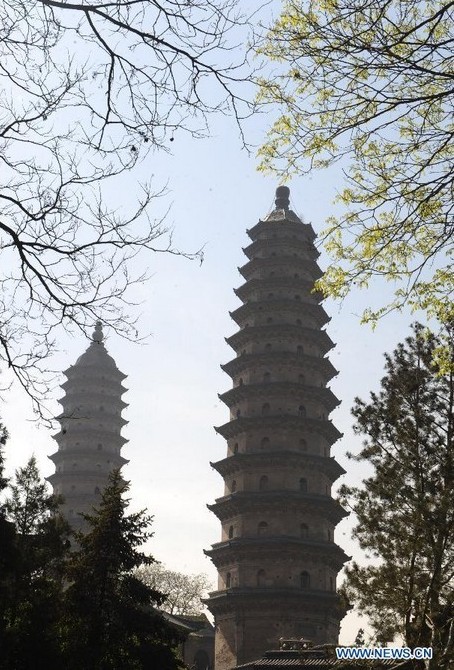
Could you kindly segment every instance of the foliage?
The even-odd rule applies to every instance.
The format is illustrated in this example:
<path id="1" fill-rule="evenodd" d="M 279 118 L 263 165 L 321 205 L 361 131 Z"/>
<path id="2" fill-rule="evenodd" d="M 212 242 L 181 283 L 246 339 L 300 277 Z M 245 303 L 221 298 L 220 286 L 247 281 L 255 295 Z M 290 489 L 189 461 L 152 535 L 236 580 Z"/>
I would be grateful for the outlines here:
<path id="1" fill-rule="evenodd" d="M 453 100 L 453 3 L 446 0 L 363 0 L 353 3 L 348 0 L 286 0 L 282 13 L 262 43 L 261 52 L 280 64 L 276 73 L 261 82 L 261 101 L 278 104 L 281 114 L 260 151 L 262 170 L 272 170 L 285 177 L 327 167 L 344 157 L 346 184 L 337 199 L 345 211 L 340 217 L 329 219 L 325 235 L 326 247 L 334 261 L 317 285 L 327 296 L 344 297 L 354 285 L 366 289 L 376 277 L 382 277 L 394 284 L 394 301 L 376 311 L 366 310 L 362 319 L 372 321 L 388 311 L 407 303 L 415 309 L 422 308 L 445 324 L 454 320 L 452 256 L 453 252 L 453 212 L 452 195 L 454 154 L 452 110 Z"/>
<path id="2" fill-rule="evenodd" d="M 416 325 L 411 336 L 386 358 L 386 373 L 378 393 L 372 393 L 368 403 L 357 399 L 353 412 L 356 419 L 356 432 L 366 437 L 363 447 L 356 460 L 370 464 L 374 473 L 365 480 L 361 488 L 344 486 L 340 491 L 343 504 L 350 505 L 358 520 L 354 535 L 372 560 L 365 568 L 354 562 L 347 570 L 346 592 L 348 596 L 371 621 L 378 641 L 383 642 L 401 635 L 409 647 L 425 646 L 433 647 L 434 655 L 430 668 L 441 670 L 451 668 L 454 661 L 454 468 L 454 368 L 441 375 L 432 355 L 439 339 Z M 454 337 L 450 339 L 451 362 L 454 362 Z"/>
<path id="3" fill-rule="evenodd" d="M 8 481 L 4 476 L 4 458 L 3 449 L 6 443 L 8 437 L 8 433 L 5 427 L 0 422 L 0 493 L 7 487 Z M 3 514 L 3 507 L 2 512 Z"/>
<path id="4" fill-rule="evenodd" d="M 2 655 L 2 666 L 19 670 L 44 670 L 50 667 L 88 670 L 158 668 L 165 670 L 176 670 L 181 667 L 174 649 L 180 637 L 155 609 L 166 599 L 161 593 L 144 585 L 134 574 L 135 569 L 154 561 L 136 548 L 152 535 L 147 530 L 151 518 L 141 513 L 124 516 L 128 502 L 121 497 L 128 487 L 121 479 L 118 471 L 112 474 L 98 510 L 85 518 L 90 528 L 86 535 L 79 533 L 73 551 L 69 552 L 69 527 L 58 514 L 58 499 L 49 495 L 32 457 L 25 467 L 17 470 L 14 482 L 9 487 L 9 494 L 0 514 L 0 529 L 2 540 L 0 547 L 0 644 Z M 6 439 L 5 431 L 0 437 L 0 446 Z"/>
<path id="5" fill-rule="evenodd" d="M 137 337 L 126 296 L 127 288 L 145 277 L 131 275 L 132 261 L 140 251 L 178 254 L 159 217 L 150 211 L 163 190 L 153 191 L 149 182 L 133 188 L 143 174 L 142 159 L 153 150 L 169 151 L 172 141 L 187 133 L 196 138 L 206 134 L 211 113 L 232 113 L 239 124 L 242 115 L 249 113 L 249 103 L 240 96 L 245 75 L 242 50 L 230 38 L 234 29 L 241 43 L 249 26 L 236 11 L 237 0 L 165 0 L 160 3 L 138 0 L 67 2 L 56 0 L 9 0 L 0 5 L 0 87 L 0 145 L 2 180 L 0 191 L 0 311 L 0 361 L 12 369 L 27 392 L 37 401 L 48 391 L 49 381 L 42 373 L 46 357 L 53 351 L 56 328 L 87 330 L 98 318 L 126 336 Z M 129 209 L 120 195 L 128 190 Z M 125 177 L 132 172 L 132 182 Z"/>
<path id="6" fill-rule="evenodd" d="M 57 636 L 57 624 L 59 616 L 63 586 L 63 565 L 69 546 L 69 528 L 58 513 L 58 499 L 48 493 L 46 484 L 41 480 L 34 456 L 26 466 L 17 470 L 14 482 L 9 486 L 10 494 L 3 507 L 11 528 L 15 529 L 12 546 L 12 561 L 9 568 L 2 600 L 3 609 L 2 662 L 8 667 L 18 670 L 59 667 L 61 658 Z"/>
<path id="7" fill-rule="evenodd" d="M 55 513 L 58 508 L 58 498 L 48 493 L 48 487 L 45 481 L 41 480 L 35 456 L 32 456 L 25 467 L 16 470 L 15 481 L 10 487 L 10 494 L 5 503 L 5 509 L 9 519 L 13 522 L 19 535 L 24 538 L 32 536 L 48 519 L 51 513 Z"/>
<path id="8" fill-rule="evenodd" d="M 171 614 L 178 615 L 198 615 L 204 608 L 202 601 L 212 586 L 206 574 L 191 574 L 189 575 L 167 569 L 161 564 L 157 562 L 140 568 L 136 573 L 139 579 L 152 589 L 158 589 L 164 593 L 166 597 L 161 609 Z"/>
<path id="9" fill-rule="evenodd" d="M 108 670 L 146 668 L 159 668 L 163 670 L 173 670 L 181 667 L 173 649 L 178 640 L 178 635 L 154 608 L 162 604 L 165 598 L 161 593 L 148 587 L 135 576 L 134 571 L 141 566 L 153 564 L 153 559 L 137 549 L 152 535 L 148 530 L 151 518 L 142 512 L 124 515 L 129 502 L 121 497 L 128 489 L 128 485 L 122 480 L 118 471 L 114 471 L 104 492 L 99 507 L 94 514 L 83 516 L 89 525 L 88 533 L 76 535 L 79 547 L 71 556 L 66 575 L 70 584 L 65 593 L 66 616 L 62 626 L 62 636 L 64 651 L 64 667 L 70 670 L 82 667 L 88 670 Z"/>
<path id="10" fill-rule="evenodd" d="M 359 628 L 359 629 L 355 638 L 354 645 L 355 646 L 360 647 L 364 647 L 365 645 L 365 632 L 363 628 Z"/>
<path id="11" fill-rule="evenodd" d="M 7 600 L 8 595 L 11 591 L 15 559 L 14 543 L 15 539 L 15 533 L 13 524 L 7 520 L 5 507 L 3 501 L 0 499 L 0 648 L 3 648 L 5 643 Z M 8 434 L 4 426 L 0 423 L 0 496 L 6 488 L 9 481 L 3 475 L 4 468 L 4 458 L 3 449 L 7 440 Z"/>

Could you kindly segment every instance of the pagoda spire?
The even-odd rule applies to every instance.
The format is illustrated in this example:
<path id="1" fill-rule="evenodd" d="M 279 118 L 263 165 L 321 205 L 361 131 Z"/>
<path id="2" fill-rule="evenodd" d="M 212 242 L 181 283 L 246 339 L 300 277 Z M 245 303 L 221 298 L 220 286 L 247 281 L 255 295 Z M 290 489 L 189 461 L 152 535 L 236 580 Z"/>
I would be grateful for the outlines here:
<path id="1" fill-rule="evenodd" d="M 290 189 L 285 186 L 280 186 L 276 189 L 275 208 L 277 210 L 281 209 L 288 210 L 290 205 Z"/>
<path id="2" fill-rule="evenodd" d="M 102 330 L 102 322 L 98 321 L 97 321 L 95 325 L 95 328 L 93 332 L 92 338 L 93 342 L 95 342 L 99 344 L 102 343 L 102 342 L 104 338 Z"/>
<path id="3" fill-rule="evenodd" d="M 95 325 L 89 347 L 65 373 L 67 379 L 62 385 L 64 395 L 60 402 L 63 410 L 57 418 L 60 424 L 60 430 L 54 437 L 58 445 L 57 451 L 49 457 L 56 466 L 56 472 L 48 478 L 52 485 L 55 493 L 63 496 L 63 514 L 75 530 L 84 529 L 84 522 L 80 513 L 89 513 L 99 504 L 101 491 L 105 488 L 109 473 L 114 469 L 120 468 L 128 461 L 121 456 L 121 448 L 127 440 L 121 436 L 122 427 L 127 423 L 120 414 L 127 405 L 121 398 L 126 389 L 122 383 L 126 376 L 118 370 L 113 358 L 109 355 L 104 344 L 102 324 L 99 320 Z"/>
<path id="4" fill-rule="evenodd" d="M 328 417 L 339 402 L 327 385 L 337 372 L 326 356 L 334 345 L 324 328 L 329 319 L 321 304 L 321 295 L 313 292 L 314 281 L 322 275 L 318 265 L 314 230 L 290 209 L 290 191 L 285 185 L 276 190 L 275 209 L 248 232 L 252 244 L 243 250 L 248 260 L 239 271 L 246 281 L 235 292 L 243 304 L 230 314 L 239 329 L 226 340 L 235 352 L 235 358 L 221 367 L 232 378 L 233 387 L 219 396 L 229 409 L 229 421 L 215 430 L 227 440 L 227 456 L 211 465 L 224 478 L 224 494 L 208 507 L 221 522 L 221 539 L 207 551 L 219 573 L 218 590 L 210 594 L 207 604 L 216 622 L 216 670 L 229 670 L 237 665 L 260 658 L 266 650 L 276 648 L 279 638 L 308 638 L 318 643 L 336 643 L 343 611 L 336 589 L 336 578 L 347 557 L 334 541 L 334 529 L 346 513 L 331 495 L 332 483 L 345 472 L 331 455 L 331 448 L 341 435 Z"/>

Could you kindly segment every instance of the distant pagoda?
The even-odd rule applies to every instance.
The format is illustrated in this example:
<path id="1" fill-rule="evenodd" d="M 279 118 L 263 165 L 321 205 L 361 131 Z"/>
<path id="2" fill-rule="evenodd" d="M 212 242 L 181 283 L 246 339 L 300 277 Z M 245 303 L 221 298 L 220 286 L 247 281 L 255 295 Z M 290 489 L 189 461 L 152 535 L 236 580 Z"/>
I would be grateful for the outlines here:
<path id="1" fill-rule="evenodd" d="M 67 380 L 62 386 L 66 395 L 59 401 L 64 410 L 57 418 L 60 423 L 60 432 L 54 436 L 58 446 L 57 452 L 50 456 L 56 468 L 56 472 L 48 478 L 56 494 L 60 494 L 64 497 L 63 513 L 74 529 L 84 529 L 84 522 L 79 513 L 91 513 L 94 506 L 99 505 L 100 495 L 107 482 L 108 475 L 113 469 L 120 468 L 128 461 L 120 455 L 121 448 L 127 440 L 121 436 L 121 429 L 128 422 L 120 416 L 127 404 L 120 398 L 126 390 L 122 383 L 126 376 L 119 371 L 112 357 L 108 354 L 104 345 L 101 323 L 97 322 L 90 346 L 65 373 Z"/>
<path id="2" fill-rule="evenodd" d="M 215 670 L 229 670 L 238 664 L 258 659 L 266 650 L 276 648 L 279 638 L 309 638 L 317 643 L 336 643 L 344 611 L 336 591 L 336 578 L 348 556 L 334 543 L 334 528 L 347 513 L 331 496 L 332 483 L 345 472 L 331 455 L 331 447 L 341 435 L 327 417 L 339 402 L 326 384 L 338 373 L 325 356 L 334 345 L 323 328 L 329 319 L 320 304 L 321 296 L 312 292 L 314 281 L 322 275 L 316 261 L 319 255 L 314 245 L 315 234 L 311 226 L 303 223 L 289 208 L 289 188 L 279 187 L 276 193 L 276 209 L 247 233 L 252 242 L 244 251 L 249 260 L 239 271 L 246 281 L 235 293 L 244 304 L 230 314 L 240 330 L 226 340 L 236 353 L 236 358 L 221 367 L 233 379 L 233 388 L 219 397 L 230 409 L 230 422 L 216 429 L 227 441 L 227 457 L 212 465 L 225 480 L 225 494 L 209 507 L 222 523 L 222 539 L 207 552 L 219 572 L 218 590 L 210 594 L 208 605 L 216 623 Z"/>

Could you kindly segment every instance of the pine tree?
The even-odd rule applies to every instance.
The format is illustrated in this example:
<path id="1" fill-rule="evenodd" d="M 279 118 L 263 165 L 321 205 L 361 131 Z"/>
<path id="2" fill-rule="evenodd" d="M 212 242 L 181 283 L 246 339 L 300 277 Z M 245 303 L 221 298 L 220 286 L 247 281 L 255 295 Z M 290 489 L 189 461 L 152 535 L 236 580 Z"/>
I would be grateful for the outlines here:
<path id="1" fill-rule="evenodd" d="M 8 435 L 6 428 L 0 422 L 0 493 L 7 487 L 8 481 L 4 476 L 4 458 L 3 449 L 7 441 Z M 2 509 L 2 514 L 3 512 L 3 506 Z"/>
<path id="2" fill-rule="evenodd" d="M 134 570 L 143 565 L 150 565 L 154 560 L 137 549 L 152 535 L 148 529 L 152 518 L 143 512 L 127 515 L 125 511 L 129 503 L 122 496 L 130 486 L 122 480 L 118 471 L 114 471 L 102 496 L 100 506 L 90 515 L 84 515 L 89 527 L 88 533 L 76 535 L 80 547 L 72 554 L 67 574 L 70 585 L 66 592 L 66 616 L 63 628 L 63 639 L 65 658 L 64 667 L 70 670 L 107 670 L 153 668 L 161 670 L 175 670 L 181 666 L 175 655 L 174 647 L 178 640 L 178 634 L 155 609 L 165 598 L 161 593 L 146 586 L 134 574 Z"/>
<path id="3" fill-rule="evenodd" d="M 365 568 L 355 563 L 347 569 L 346 594 L 371 621 L 379 641 L 391 640 L 400 634 L 409 647 L 432 646 L 435 654 L 429 668 L 441 670 L 453 667 L 454 657 L 454 344 L 452 335 L 442 341 L 450 341 L 451 369 L 441 373 L 433 357 L 441 339 L 424 332 L 421 326 L 415 325 L 411 336 L 386 358 L 386 373 L 378 393 L 372 393 L 369 403 L 357 399 L 353 412 L 357 420 L 355 431 L 366 436 L 362 450 L 354 459 L 371 464 L 374 470 L 361 488 L 344 486 L 341 490 L 342 503 L 352 506 L 358 521 L 354 534 L 363 550 L 375 560 Z"/>
<path id="4" fill-rule="evenodd" d="M 61 661 L 57 633 L 57 626 L 63 591 L 63 565 L 69 546 L 69 527 L 58 513 L 59 499 L 48 492 L 46 483 L 42 479 L 33 456 L 26 466 L 17 470 L 14 481 L 10 486 L 10 494 L 5 503 L 5 513 L 10 524 L 15 528 L 14 547 L 14 565 L 8 591 L 5 595 L 5 636 L 2 648 L 2 660 L 6 667 L 16 670 L 35 670 L 60 667 Z"/>
<path id="5" fill-rule="evenodd" d="M 14 525 L 7 519 L 5 506 L 2 500 L 0 500 L 0 649 L 4 649 L 7 635 L 7 614 L 9 597 L 11 593 L 12 589 L 15 560 L 15 534 Z M 3 472 L 4 468 L 4 460 L 3 449 L 6 443 L 8 435 L 5 427 L 0 423 L 0 495 L 2 495 L 8 484 L 8 480 L 4 476 Z"/>

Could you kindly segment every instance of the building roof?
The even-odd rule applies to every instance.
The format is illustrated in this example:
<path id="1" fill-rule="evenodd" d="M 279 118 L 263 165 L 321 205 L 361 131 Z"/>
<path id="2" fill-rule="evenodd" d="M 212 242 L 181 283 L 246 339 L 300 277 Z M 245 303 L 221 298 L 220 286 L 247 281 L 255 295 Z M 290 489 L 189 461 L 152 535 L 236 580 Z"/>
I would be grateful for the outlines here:
<path id="1" fill-rule="evenodd" d="M 279 186 L 276 190 L 275 208 L 263 221 L 290 221 L 298 223 L 302 223 L 300 218 L 291 210 L 289 208 L 290 204 L 289 200 L 290 196 L 290 189 L 286 186 Z"/>
<path id="2" fill-rule="evenodd" d="M 311 669 L 323 670 L 331 668 L 336 668 L 339 670 L 379 670 L 396 667 L 396 661 L 390 659 L 382 661 L 373 665 L 365 661 L 344 661 L 335 659 L 319 658 L 306 659 L 301 658 L 299 659 L 264 659 L 236 666 L 233 670 L 266 670 L 271 667 L 277 670 L 284 670 L 288 668 L 296 668 L 300 670 Z M 405 670 L 405 666 L 399 666 L 399 670 Z"/>
<path id="3" fill-rule="evenodd" d="M 168 621 L 174 625 L 184 633 L 188 635 L 190 634 L 202 637 L 214 637 L 214 627 L 205 614 L 191 615 L 175 615 L 162 611 L 161 612 L 162 616 Z"/>
<path id="4" fill-rule="evenodd" d="M 313 648 L 306 651 L 267 651 L 261 659 L 236 666 L 233 670 L 266 670 L 273 668 L 276 670 L 285 670 L 288 668 L 295 668 L 301 670 L 328 670 L 333 667 L 339 670 L 383 670 L 396 667 L 396 660 L 389 659 L 380 661 L 350 660 L 348 661 L 336 659 L 334 655 L 334 651 Z M 409 664 L 400 662 L 399 666 L 399 670 L 408 670 Z"/>
<path id="5" fill-rule="evenodd" d="M 67 377 L 79 369 L 90 368 L 96 368 L 112 376 L 112 374 L 121 381 L 127 376 L 119 371 L 113 358 L 108 354 L 103 341 L 104 337 L 102 330 L 102 323 L 97 321 L 92 336 L 92 340 L 89 346 L 86 350 L 69 369 L 65 371 Z"/>

